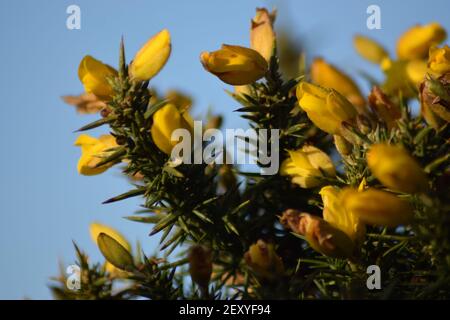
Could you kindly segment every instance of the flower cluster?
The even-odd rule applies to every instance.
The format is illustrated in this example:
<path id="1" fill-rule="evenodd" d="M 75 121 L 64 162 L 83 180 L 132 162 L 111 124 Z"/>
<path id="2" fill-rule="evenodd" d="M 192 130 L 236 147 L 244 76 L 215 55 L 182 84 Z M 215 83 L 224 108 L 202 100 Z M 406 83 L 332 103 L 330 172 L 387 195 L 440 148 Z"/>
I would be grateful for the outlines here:
<path id="1" fill-rule="evenodd" d="M 91 236 L 107 261 L 100 271 L 98 266 L 90 266 L 77 247 L 80 259 L 89 276 L 81 284 L 90 289 L 75 295 L 60 287 L 52 287 L 60 298 L 127 298 L 140 297 L 176 299 L 265 298 L 386 298 L 449 297 L 450 287 L 449 137 L 450 103 L 450 47 L 441 45 L 447 34 L 438 23 L 414 26 L 398 38 L 396 58 L 374 40 L 362 35 L 354 36 L 354 47 L 361 57 L 381 67 L 385 79 L 371 82 L 372 90 L 366 95 L 349 75 L 320 56 L 308 65 L 303 58 L 299 71 L 283 70 L 278 52 L 285 50 L 274 28 L 276 13 L 260 7 L 250 24 L 249 47 L 226 44 L 216 51 L 200 53 L 200 67 L 235 88 L 228 93 L 241 106 L 237 109 L 254 129 L 278 129 L 281 166 L 277 175 L 265 176 L 252 172 L 244 172 L 229 164 L 185 164 L 172 162 L 171 154 L 178 141 L 171 136 L 177 128 L 192 133 L 194 126 L 190 111 L 192 99 L 174 90 L 162 97 L 149 84 L 167 62 L 172 48 L 169 31 L 164 30 L 151 37 L 128 65 L 122 41 L 118 69 L 113 68 L 90 56 L 83 57 L 78 73 L 86 92 L 78 97 L 65 97 L 67 102 L 75 104 L 81 113 L 100 113 L 100 119 L 83 127 L 81 132 L 108 124 L 111 132 L 96 139 L 84 133 L 76 139 L 75 145 L 82 148 L 77 171 L 83 175 L 97 175 L 120 163 L 125 175 L 133 179 L 134 189 L 105 201 L 109 203 L 136 196 L 144 197 L 143 209 L 127 219 L 154 225 L 150 235 L 162 232 L 160 249 L 165 258 L 149 258 L 139 251 L 133 254 L 131 245 L 117 231 L 98 223 L 91 225 Z M 366 267 L 378 264 L 383 272 L 383 285 L 392 289 L 374 293 L 365 287 Z M 106 284 L 117 279 L 130 279 L 130 286 L 117 293 L 95 286 L 96 280 Z M 182 284 L 188 272 L 196 286 L 186 292 Z M 170 253 L 177 248 L 182 250 L 182 259 L 170 263 Z M 220 128 L 220 117 L 209 117 L 208 127 Z M 420 111 L 410 108 L 415 99 L 420 105 Z"/>

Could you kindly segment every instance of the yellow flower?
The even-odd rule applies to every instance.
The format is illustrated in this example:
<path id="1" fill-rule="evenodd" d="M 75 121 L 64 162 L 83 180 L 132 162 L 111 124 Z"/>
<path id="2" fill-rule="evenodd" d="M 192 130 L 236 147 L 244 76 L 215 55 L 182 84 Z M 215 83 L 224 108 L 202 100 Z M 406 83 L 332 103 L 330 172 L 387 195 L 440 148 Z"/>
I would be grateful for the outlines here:
<path id="1" fill-rule="evenodd" d="M 220 78 L 224 82 L 233 85 L 244 85 L 252 83 L 263 77 L 269 67 L 265 59 L 255 50 L 239 46 L 229 45 L 224 44 L 221 49 L 213 52 L 205 52 L 201 53 L 200 59 L 205 69 Z"/>
<path id="2" fill-rule="evenodd" d="M 186 95 L 181 92 L 174 90 L 168 90 L 165 96 L 165 99 L 169 100 L 169 102 L 174 104 L 179 110 L 183 112 L 189 110 L 191 107 L 193 102 L 191 97 Z"/>
<path id="3" fill-rule="evenodd" d="M 358 244 L 361 243 L 365 235 L 365 226 L 354 213 L 345 209 L 342 204 L 341 190 L 331 186 L 325 186 L 320 191 L 324 207 L 323 214 L 323 219 L 334 227 L 339 229 L 346 233 L 347 236 L 354 242 Z"/>
<path id="4" fill-rule="evenodd" d="M 340 132 L 341 122 L 353 120 L 357 115 L 357 111 L 349 101 L 337 91 L 320 87 L 306 82 L 301 82 L 297 87 L 296 93 L 300 107 L 306 112 L 310 120 L 318 127 L 322 130 L 331 134 L 337 134 Z"/>
<path id="5" fill-rule="evenodd" d="M 154 142 L 159 149 L 168 155 L 170 155 L 173 147 L 178 144 L 178 141 L 172 141 L 171 136 L 173 131 L 180 128 L 189 130 L 192 133 L 193 122 L 188 113 L 179 111 L 175 105 L 171 103 L 168 103 L 153 114 L 153 124 L 151 128 L 151 135 Z"/>
<path id="6" fill-rule="evenodd" d="M 84 87 L 86 92 L 95 94 L 99 98 L 105 100 L 109 100 L 114 93 L 113 89 L 108 81 L 109 78 L 113 78 L 117 76 L 117 71 L 110 66 L 105 64 L 91 56 L 87 55 L 81 60 L 78 71 L 78 76 Z"/>
<path id="7" fill-rule="evenodd" d="M 129 252 L 131 252 L 131 246 L 124 236 L 119 232 L 113 228 L 100 223 L 94 223 L 90 224 L 90 233 L 92 241 L 98 246 L 97 240 L 99 235 L 103 233 L 109 236 L 115 240 L 121 245 Z M 121 270 L 115 267 L 110 263 L 106 261 L 105 266 L 107 271 L 114 275 L 115 275 L 121 272 Z"/>
<path id="8" fill-rule="evenodd" d="M 354 47 L 360 56 L 369 61 L 376 64 L 380 65 L 389 58 L 387 51 L 378 43 L 372 39 L 365 36 L 360 35 L 356 35 L 353 40 Z"/>
<path id="9" fill-rule="evenodd" d="M 428 181 L 425 173 L 413 157 L 404 149 L 402 147 L 380 143 L 371 146 L 367 154 L 367 163 L 374 176 L 388 188 L 399 191 L 409 193 L 414 193 L 428 190 Z"/>
<path id="10" fill-rule="evenodd" d="M 282 261 L 280 257 L 276 254 L 275 249 L 273 244 L 264 242 L 263 240 L 258 240 L 256 244 L 251 245 L 248 251 L 245 253 L 244 258 L 248 266 L 258 275 L 263 278 L 272 279 L 284 272 L 284 266 Z"/>
<path id="11" fill-rule="evenodd" d="M 325 62 L 325 60 L 321 58 L 315 58 L 311 66 L 311 76 L 312 82 L 320 86 L 334 89 L 340 93 L 347 98 L 350 102 L 356 106 L 363 107 L 365 103 L 364 99 L 359 89 L 353 80 L 349 76 L 345 74 L 334 66 Z"/>
<path id="12" fill-rule="evenodd" d="M 450 72 L 450 47 L 447 45 L 441 48 L 434 47 L 430 48 L 429 54 L 428 67 L 429 71 L 435 75 L 442 75 L 446 73 Z"/>
<path id="13" fill-rule="evenodd" d="M 427 64 L 426 60 L 412 60 L 407 62 L 406 68 L 406 72 L 409 78 L 414 85 L 417 86 L 423 81 L 427 71 Z"/>
<path id="14" fill-rule="evenodd" d="M 426 25 L 417 25 L 411 28 L 401 35 L 397 43 L 397 55 L 399 59 L 404 59 L 409 60 L 426 58 L 430 47 L 440 43 L 446 39 L 446 32 L 439 23 L 431 23 Z"/>
<path id="15" fill-rule="evenodd" d="M 403 97 L 413 98 L 417 96 L 416 88 L 417 84 L 412 81 L 414 77 L 417 81 L 417 73 L 413 73 L 418 69 L 414 67 L 414 63 L 410 66 L 410 61 L 404 60 L 398 60 L 396 61 L 391 61 L 389 67 L 384 71 L 386 76 L 385 81 L 382 86 L 383 91 L 390 96 L 395 96 L 401 93 Z M 425 73 L 418 75 L 423 77 Z"/>
<path id="16" fill-rule="evenodd" d="M 96 175 L 101 173 L 105 171 L 109 168 L 114 165 L 114 161 L 107 164 L 97 167 L 96 166 L 101 160 L 109 155 L 111 151 L 108 149 L 112 149 L 117 146 L 116 140 L 113 136 L 109 135 L 103 135 L 98 138 L 94 138 L 86 134 L 81 134 L 75 142 L 75 146 L 81 147 L 82 154 L 78 162 L 77 168 L 79 173 L 83 175 Z"/>
<path id="17" fill-rule="evenodd" d="M 402 224 L 407 224 L 412 220 L 413 214 L 413 210 L 409 203 L 390 193 L 371 188 L 363 192 L 359 192 L 355 189 L 347 188 L 342 191 L 342 204 L 344 208 L 357 216 L 364 222 L 368 224 L 390 227 L 395 227 Z"/>
<path id="18" fill-rule="evenodd" d="M 311 248 L 318 252 L 330 257 L 337 258 L 350 258 L 354 255 L 355 247 L 354 241 L 343 231 L 333 226 L 329 223 L 321 218 L 307 213 L 302 213 L 292 209 L 290 209 L 284 212 L 279 222 L 285 227 L 300 235 L 304 236 Z"/>
<path id="19" fill-rule="evenodd" d="M 152 37 L 147 42 L 138 52 L 134 58 L 130 66 L 130 74 L 132 79 L 138 81 L 147 81 L 154 77 L 165 65 L 171 53 L 171 42 L 169 30 L 165 29 Z"/>
<path id="20" fill-rule="evenodd" d="M 276 16 L 276 12 L 269 13 L 267 9 L 263 8 L 257 8 L 255 17 L 251 20 L 251 30 L 250 34 L 251 48 L 257 51 L 269 62 L 272 55 L 273 50 L 275 42 L 275 33 L 273 28 L 273 24 L 275 20 Z"/>
<path id="21" fill-rule="evenodd" d="M 287 175 L 292 177 L 292 182 L 299 185 L 303 188 L 310 188 L 318 186 L 322 183 L 321 178 L 325 177 L 324 174 L 329 177 L 333 177 L 336 175 L 335 168 L 332 161 L 328 155 L 314 146 L 308 145 L 301 148 L 295 151 L 288 151 L 289 157 L 283 161 L 280 171 L 280 175 Z"/>

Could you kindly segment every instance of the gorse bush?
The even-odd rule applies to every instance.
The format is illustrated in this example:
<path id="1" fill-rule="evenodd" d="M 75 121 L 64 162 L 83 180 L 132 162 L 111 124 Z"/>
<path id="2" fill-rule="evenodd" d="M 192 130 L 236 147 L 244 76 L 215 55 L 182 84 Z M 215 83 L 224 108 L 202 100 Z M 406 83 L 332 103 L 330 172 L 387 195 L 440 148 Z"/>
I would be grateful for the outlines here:
<path id="1" fill-rule="evenodd" d="M 146 297 L 152 299 L 271 299 L 450 298 L 450 212 L 449 193 L 450 47 L 441 45 L 447 34 L 438 23 L 414 26 L 398 38 L 396 57 L 391 57 L 381 45 L 362 35 L 354 36 L 354 45 L 360 56 L 382 68 L 385 78 L 379 83 L 368 77 L 372 88 L 366 97 L 349 76 L 322 58 L 316 58 L 307 66 L 303 55 L 276 37 L 273 26 L 276 14 L 259 8 L 251 23 L 250 48 L 224 44 L 218 51 L 200 53 L 200 60 L 205 70 L 235 88 L 230 94 L 240 106 L 236 109 L 256 132 L 276 129 L 279 134 L 266 137 L 268 144 L 278 142 L 279 171 L 272 175 L 241 171 L 238 166 L 225 162 L 227 150 L 210 163 L 187 164 L 172 155 L 179 140 L 171 140 L 176 128 L 194 134 L 194 121 L 189 114 L 192 100 L 175 90 L 162 97 L 149 84 L 168 61 L 171 50 L 170 32 L 164 30 L 152 37 L 128 64 L 123 41 L 120 46 L 118 69 L 113 68 L 90 56 L 83 57 L 77 73 L 87 93 L 64 98 L 82 113 L 98 113 L 100 119 L 79 129 L 83 131 L 108 125 L 110 133 L 96 138 L 82 133 L 74 144 L 82 149 L 77 171 L 84 175 L 98 175 L 116 165 L 133 182 L 130 190 L 104 202 L 109 203 L 135 197 L 142 198 L 142 208 L 126 219 L 149 225 L 150 236 L 160 234 L 159 256 L 147 256 L 138 246 L 133 248 L 119 232 L 99 223 L 91 224 L 91 236 L 105 258 L 105 262 L 93 264 L 75 244 L 80 274 L 79 291 L 67 287 L 68 277 L 64 271 L 51 288 L 57 299 L 129 299 Z M 381 289 L 368 288 L 368 267 L 375 265 L 381 270 Z M 221 117 L 210 115 L 206 129 L 220 129 Z M 421 112 L 413 112 L 410 107 L 416 99 Z"/>

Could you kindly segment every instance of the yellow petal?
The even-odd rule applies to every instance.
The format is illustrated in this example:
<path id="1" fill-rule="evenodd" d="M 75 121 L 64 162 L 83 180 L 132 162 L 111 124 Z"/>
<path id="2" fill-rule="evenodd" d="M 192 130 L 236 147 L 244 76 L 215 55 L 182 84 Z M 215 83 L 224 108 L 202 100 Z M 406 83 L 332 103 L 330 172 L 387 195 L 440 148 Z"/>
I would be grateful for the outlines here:
<path id="1" fill-rule="evenodd" d="M 109 100 L 114 93 L 113 89 L 107 80 L 116 76 L 117 76 L 117 71 L 113 68 L 92 57 L 93 56 L 86 55 L 82 60 L 79 65 L 78 74 L 80 81 L 82 82 L 86 92 L 94 94 L 101 99 Z"/>
<path id="2" fill-rule="evenodd" d="M 374 225 L 393 227 L 411 222 L 413 215 L 413 209 L 409 203 L 388 192 L 378 190 L 370 188 L 363 192 L 358 192 L 357 190 L 349 189 L 344 190 L 342 202 L 345 209 L 357 215 L 363 222 Z"/>
<path id="3" fill-rule="evenodd" d="M 365 36 L 360 35 L 356 35 L 353 40 L 354 47 L 360 56 L 369 61 L 376 64 L 381 64 L 385 59 L 390 57 L 389 56 L 386 50 L 379 43 L 372 39 Z"/>
<path id="4" fill-rule="evenodd" d="M 334 89 L 340 93 L 348 99 L 354 104 L 361 107 L 365 105 L 364 99 L 359 89 L 354 81 L 350 77 L 334 66 L 325 62 L 325 60 L 321 58 L 315 58 L 311 66 L 311 78 L 314 83 L 321 86 Z"/>
<path id="5" fill-rule="evenodd" d="M 226 83 L 239 86 L 252 83 L 263 77 L 268 68 L 266 60 L 255 50 L 243 47 L 223 44 L 221 49 L 211 53 L 207 52 L 201 53 L 200 60 L 205 69 L 218 77 Z"/>
<path id="6" fill-rule="evenodd" d="M 428 181 L 425 173 L 413 157 L 409 155 L 409 153 L 401 147 L 379 143 L 371 146 L 369 151 L 367 154 L 367 162 L 370 169 L 376 178 L 382 182 L 385 186 L 394 190 L 410 193 L 422 192 L 428 190 Z"/>
<path id="7" fill-rule="evenodd" d="M 426 58 L 430 47 L 440 43 L 446 39 L 446 32 L 440 24 L 436 23 L 432 23 L 425 25 L 417 25 L 411 28 L 401 35 L 397 43 L 397 54 L 399 59 L 404 59 L 409 60 Z"/>
<path id="8" fill-rule="evenodd" d="M 124 236 L 118 231 L 115 229 L 106 225 L 99 223 L 95 222 L 90 225 L 90 233 L 92 241 L 96 244 L 97 244 L 97 239 L 100 233 L 104 233 L 106 234 L 115 240 L 119 243 L 126 249 L 131 252 L 131 246 Z"/>
<path id="9" fill-rule="evenodd" d="M 165 65 L 171 53 L 171 40 L 169 31 L 167 29 L 163 29 L 162 31 L 150 38 L 144 46 L 137 53 L 130 66 L 130 74 L 132 79 L 138 81 L 147 81 L 154 77 Z"/>
<path id="10" fill-rule="evenodd" d="M 273 27 L 274 19 L 275 21 L 276 12 L 269 13 L 267 9 L 263 8 L 258 8 L 256 15 L 251 22 L 251 29 L 250 36 L 251 48 L 257 51 L 264 57 L 267 62 L 269 62 L 272 55 L 273 49 L 275 42 L 275 33 Z"/>

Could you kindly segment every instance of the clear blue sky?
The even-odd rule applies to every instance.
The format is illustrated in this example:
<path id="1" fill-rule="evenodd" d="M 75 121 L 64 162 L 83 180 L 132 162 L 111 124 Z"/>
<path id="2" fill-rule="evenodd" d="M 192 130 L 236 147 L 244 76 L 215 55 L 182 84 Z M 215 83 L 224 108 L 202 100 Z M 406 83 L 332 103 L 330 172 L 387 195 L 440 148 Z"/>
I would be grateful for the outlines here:
<path id="1" fill-rule="evenodd" d="M 58 258 L 68 263 L 73 261 L 74 253 L 71 240 L 75 240 L 96 259 L 100 259 L 100 254 L 89 238 L 88 225 L 94 220 L 110 224 L 125 233 L 130 241 L 141 240 L 148 253 L 154 252 L 155 240 L 147 237 L 149 226 L 126 221 L 122 217 L 133 213 L 140 201 L 131 200 L 116 204 L 101 205 L 102 200 L 127 190 L 128 182 L 114 169 L 95 177 L 79 176 L 75 170 L 80 151 L 72 145 L 77 135 L 72 132 L 87 122 L 94 120 L 96 116 L 79 116 L 61 101 L 60 95 L 82 93 L 82 87 L 77 78 L 77 69 L 79 62 L 85 54 L 90 54 L 112 65 L 117 65 L 117 54 L 120 37 L 124 35 L 129 60 L 149 37 L 163 28 L 168 28 L 172 35 L 172 55 L 165 69 L 152 81 L 152 85 L 163 91 L 172 88 L 178 88 L 192 94 L 195 99 L 194 114 L 201 115 L 210 105 L 218 112 L 227 113 L 226 125 L 231 128 L 245 126 L 244 122 L 230 112 L 236 105 L 224 92 L 225 85 L 202 69 L 198 59 L 199 53 L 204 50 L 215 50 L 223 43 L 249 45 L 249 20 L 258 6 L 276 6 L 279 10 L 277 26 L 288 26 L 295 37 L 302 39 L 309 49 L 308 56 L 321 55 L 355 76 L 360 69 L 376 71 L 356 55 L 351 45 L 353 33 L 362 33 L 382 40 L 391 51 L 399 34 L 413 24 L 438 21 L 450 31 L 449 1 L 379 1 L 373 0 L 335 1 L 251 1 L 234 0 L 222 1 L 200 0 L 193 1 L 83 0 L 27 0 L 2 0 L 0 4 L 1 64 L 0 80 L 1 102 L 0 144 L 2 156 L 0 162 L 0 299 L 20 299 L 26 297 L 44 300 L 51 297 L 48 289 L 49 277 L 56 274 Z M 382 29 L 370 31 L 366 26 L 366 7 L 374 3 L 381 7 Z M 66 25 L 66 7 L 74 3 L 81 7 L 81 30 L 67 30 Z M 99 129 L 95 134 L 105 132 Z"/>

